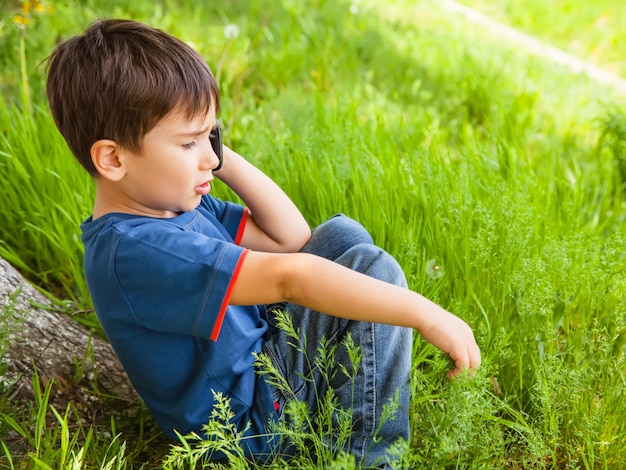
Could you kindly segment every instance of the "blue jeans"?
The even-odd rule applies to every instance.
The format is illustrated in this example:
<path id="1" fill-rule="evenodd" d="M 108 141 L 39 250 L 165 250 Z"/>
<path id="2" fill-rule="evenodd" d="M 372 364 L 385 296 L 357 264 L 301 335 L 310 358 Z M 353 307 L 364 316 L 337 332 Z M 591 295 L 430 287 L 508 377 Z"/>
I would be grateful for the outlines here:
<path id="1" fill-rule="evenodd" d="M 288 383 L 292 392 L 289 396 L 272 387 L 280 415 L 286 401 L 294 398 L 307 404 L 311 417 L 316 415 L 319 398 L 324 396 L 330 386 L 336 394 L 340 409 L 352 411 L 352 434 L 346 450 L 354 455 L 357 463 L 363 466 L 382 465 L 388 461 L 387 448 L 399 438 L 409 439 L 409 384 L 412 350 L 412 329 L 336 318 L 298 305 L 287 303 L 284 308 L 291 316 L 294 326 L 306 338 L 304 354 L 291 345 L 295 341 L 272 323 L 274 316 L 270 312 L 270 330 L 263 350 L 271 359 L 273 364 Z M 312 238 L 301 251 L 324 257 L 352 269 L 387 282 L 406 287 L 404 272 L 394 258 L 374 244 L 370 235 L 361 225 L 346 216 L 337 215 L 313 230 Z M 328 382 L 320 377 L 319 371 L 312 367 L 319 343 L 324 337 L 330 348 L 336 345 L 335 360 L 351 370 L 349 357 L 342 342 L 349 332 L 356 346 L 360 347 L 362 357 L 355 379 L 349 379 L 340 371 Z M 382 406 L 399 397 L 399 408 L 393 417 L 381 425 Z"/>

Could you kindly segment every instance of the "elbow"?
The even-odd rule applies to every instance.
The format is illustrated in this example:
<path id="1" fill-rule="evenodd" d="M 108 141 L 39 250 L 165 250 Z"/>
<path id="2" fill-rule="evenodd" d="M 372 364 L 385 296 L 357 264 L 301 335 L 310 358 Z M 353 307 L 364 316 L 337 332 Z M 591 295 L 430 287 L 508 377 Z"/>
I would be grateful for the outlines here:
<path id="1" fill-rule="evenodd" d="M 291 233 L 289 238 L 281 243 L 279 243 L 277 248 L 275 251 L 279 252 L 288 253 L 296 253 L 302 250 L 302 249 L 310 240 L 312 235 L 311 231 L 307 225 L 299 230 Z"/>
<path id="2" fill-rule="evenodd" d="M 307 224 L 300 232 L 298 236 L 294 237 L 293 250 L 294 252 L 299 251 L 311 240 L 312 233 Z"/>
<path id="3" fill-rule="evenodd" d="M 295 304 L 308 306 L 309 281 L 308 281 L 311 271 L 311 262 L 314 261 L 314 255 L 299 253 L 285 255 L 281 279 L 279 284 L 280 296 L 282 301 Z"/>

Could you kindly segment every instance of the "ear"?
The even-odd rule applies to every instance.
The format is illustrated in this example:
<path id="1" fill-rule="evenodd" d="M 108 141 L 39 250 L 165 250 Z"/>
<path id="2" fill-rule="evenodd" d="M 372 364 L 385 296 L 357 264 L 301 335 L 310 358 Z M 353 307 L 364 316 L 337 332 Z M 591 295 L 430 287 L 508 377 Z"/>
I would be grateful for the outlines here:
<path id="1" fill-rule="evenodd" d="M 108 139 L 102 139 L 95 142 L 91 148 L 91 159 L 99 174 L 106 179 L 113 181 L 118 181 L 122 179 L 126 171 L 120 158 L 121 148 L 116 142 Z"/>

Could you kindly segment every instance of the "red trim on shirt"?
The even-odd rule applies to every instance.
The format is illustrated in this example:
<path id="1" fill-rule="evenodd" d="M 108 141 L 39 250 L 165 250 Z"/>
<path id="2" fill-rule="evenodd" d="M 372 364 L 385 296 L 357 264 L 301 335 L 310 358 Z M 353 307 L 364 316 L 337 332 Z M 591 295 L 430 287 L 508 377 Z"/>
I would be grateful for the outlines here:
<path id="1" fill-rule="evenodd" d="M 235 244 L 239 245 L 241 241 L 250 212 L 248 208 L 245 208 L 238 229 L 236 236 L 234 240 Z"/>
<path id="2" fill-rule="evenodd" d="M 250 250 L 245 250 L 241 255 L 234 270 L 226 292 L 221 306 L 210 337 L 211 341 L 217 341 L 223 322 L 232 292 L 234 286 L 237 278 L 239 274 L 243 261 Z"/>

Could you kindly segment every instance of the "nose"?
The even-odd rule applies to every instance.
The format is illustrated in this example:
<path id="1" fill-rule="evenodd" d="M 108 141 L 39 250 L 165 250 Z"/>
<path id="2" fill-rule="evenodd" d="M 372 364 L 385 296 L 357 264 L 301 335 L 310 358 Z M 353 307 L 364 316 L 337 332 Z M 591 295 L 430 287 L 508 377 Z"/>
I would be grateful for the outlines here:
<path id="1" fill-rule="evenodd" d="M 201 163 L 201 169 L 210 169 L 213 171 L 217 171 L 221 166 L 222 160 L 220 155 L 216 154 L 215 150 L 211 144 L 208 142 L 203 145 L 203 149 Z"/>

